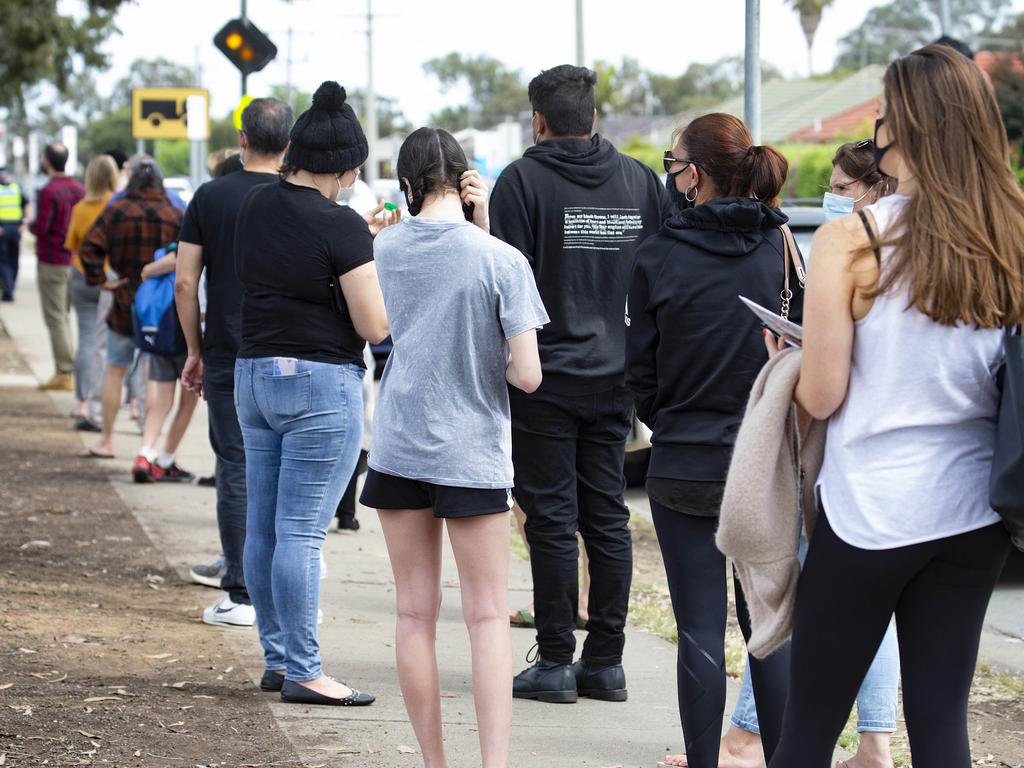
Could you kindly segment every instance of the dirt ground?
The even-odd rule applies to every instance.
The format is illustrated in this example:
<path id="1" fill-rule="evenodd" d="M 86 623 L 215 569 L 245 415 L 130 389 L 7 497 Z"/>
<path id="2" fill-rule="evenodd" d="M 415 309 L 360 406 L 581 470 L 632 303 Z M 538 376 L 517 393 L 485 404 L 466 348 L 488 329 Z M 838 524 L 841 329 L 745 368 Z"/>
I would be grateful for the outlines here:
<path id="1" fill-rule="evenodd" d="M 195 618 L 196 588 L 180 582 L 111 488 L 99 466 L 73 456 L 82 446 L 46 396 L 32 389 L 0 389 L 0 691 L 0 766 L 43 766 L 300 766 L 290 744 L 273 720 L 263 695 L 244 673 L 220 630 L 207 627 Z M 6 336 L 0 336 L 0 372 L 27 374 Z"/>

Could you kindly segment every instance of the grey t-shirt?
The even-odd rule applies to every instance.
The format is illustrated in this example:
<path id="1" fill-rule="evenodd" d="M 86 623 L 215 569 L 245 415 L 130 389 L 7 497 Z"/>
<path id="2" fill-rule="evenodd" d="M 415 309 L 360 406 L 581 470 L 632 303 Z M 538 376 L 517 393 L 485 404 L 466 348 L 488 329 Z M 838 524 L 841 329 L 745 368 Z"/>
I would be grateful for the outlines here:
<path id="1" fill-rule="evenodd" d="M 527 259 L 515 249 L 467 222 L 412 218 L 381 232 L 374 241 L 374 256 L 395 346 L 383 374 L 375 414 L 369 466 L 379 472 L 440 485 L 471 488 L 509 488 L 513 485 L 510 409 L 505 375 L 509 350 L 506 340 L 549 322 Z"/>

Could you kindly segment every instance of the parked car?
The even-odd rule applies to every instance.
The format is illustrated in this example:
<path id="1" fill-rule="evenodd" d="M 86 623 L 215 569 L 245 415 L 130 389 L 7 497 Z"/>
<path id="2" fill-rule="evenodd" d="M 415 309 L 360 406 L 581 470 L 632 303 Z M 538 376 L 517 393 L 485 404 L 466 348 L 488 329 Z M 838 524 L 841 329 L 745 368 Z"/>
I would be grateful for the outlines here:
<path id="1" fill-rule="evenodd" d="M 167 190 L 172 190 L 180 196 L 183 201 L 187 204 L 191 201 L 194 191 L 190 179 L 180 176 L 171 176 L 164 179 L 164 185 Z"/>

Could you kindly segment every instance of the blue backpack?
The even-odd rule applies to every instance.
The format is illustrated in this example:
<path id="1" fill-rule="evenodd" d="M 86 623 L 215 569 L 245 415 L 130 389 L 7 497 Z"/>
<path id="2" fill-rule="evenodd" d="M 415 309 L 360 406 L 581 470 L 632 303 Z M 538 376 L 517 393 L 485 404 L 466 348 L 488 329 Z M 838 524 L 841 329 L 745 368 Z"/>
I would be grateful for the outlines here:
<path id="1" fill-rule="evenodd" d="M 175 271 L 167 274 L 145 280 L 138 289 L 133 304 L 133 321 L 136 347 L 143 352 L 164 356 L 177 356 L 185 353 L 187 348 L 176 310 L 174 298 L 175 284 Z M 157 250 L 154 255 L 154 261 L 159 260 L 172 251 L 176 251 L 177 243 L 172 243 L 166 247 Z"/>

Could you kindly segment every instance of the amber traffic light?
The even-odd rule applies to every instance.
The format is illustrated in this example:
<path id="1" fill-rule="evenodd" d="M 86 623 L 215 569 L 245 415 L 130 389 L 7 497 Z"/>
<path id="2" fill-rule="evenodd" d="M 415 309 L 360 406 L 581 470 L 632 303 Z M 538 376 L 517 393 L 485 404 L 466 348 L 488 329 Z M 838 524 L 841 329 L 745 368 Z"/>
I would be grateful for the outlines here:
<path id="1" fill-rule="evenodd" d="M 214 37 L 214 45 L 245 75 L 262 70 L 277 54 L 277 48 L 267 36 L 246 19 L 237 18 L 228 22 Z"/>

